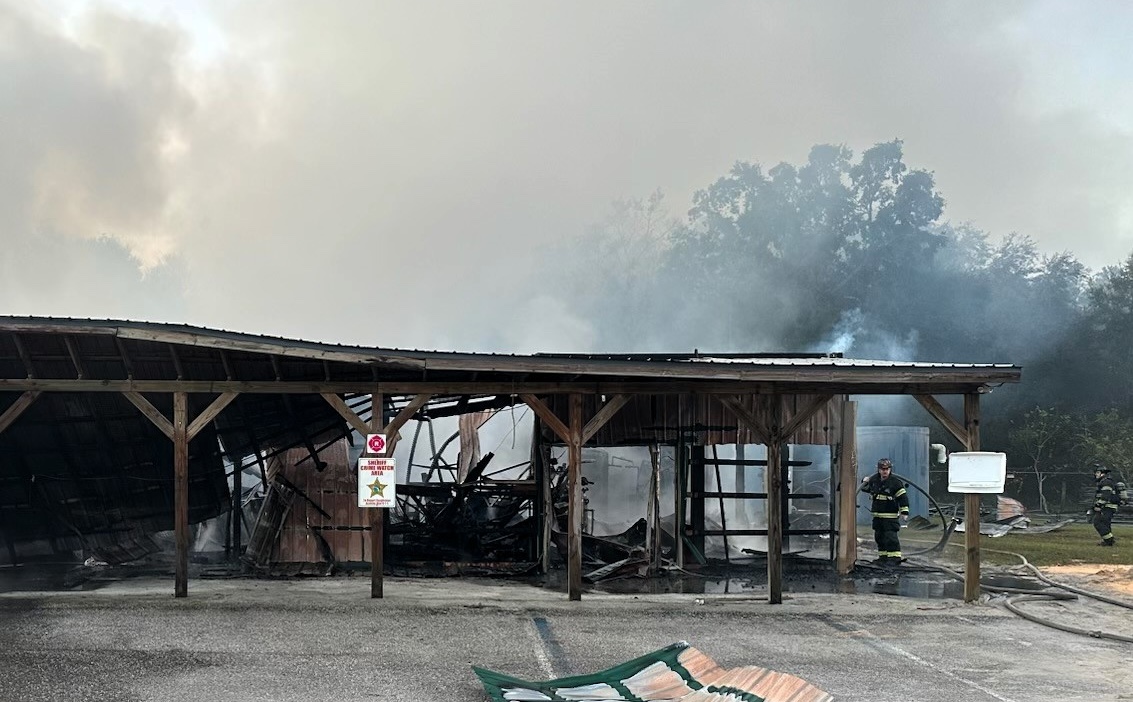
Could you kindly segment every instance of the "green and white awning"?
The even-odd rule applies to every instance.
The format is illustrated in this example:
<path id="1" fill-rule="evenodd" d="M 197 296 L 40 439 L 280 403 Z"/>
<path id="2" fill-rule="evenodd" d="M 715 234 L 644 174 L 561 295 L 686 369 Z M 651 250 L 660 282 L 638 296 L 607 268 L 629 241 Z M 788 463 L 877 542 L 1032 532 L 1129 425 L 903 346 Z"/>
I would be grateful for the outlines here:
<path id="1" fill-rule="evenodd" d="M 686 642 L 679 642 L 659 650 L 597 673 L 539 682 L 526 681 L 476 667 L 472 667 L 494 702 L 697 702 L 828 702 L 832 696 L 795 676 L 755 666 L 744 666 L 728 670 L 721 667 L 706 655 Z"/>

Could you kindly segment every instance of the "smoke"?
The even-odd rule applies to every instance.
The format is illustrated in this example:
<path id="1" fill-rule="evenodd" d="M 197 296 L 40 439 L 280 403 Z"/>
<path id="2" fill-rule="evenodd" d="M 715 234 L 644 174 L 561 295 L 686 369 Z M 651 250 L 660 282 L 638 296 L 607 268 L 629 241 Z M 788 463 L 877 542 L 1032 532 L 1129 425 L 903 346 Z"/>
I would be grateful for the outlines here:
<path id="1" fill-rule="evenodd" d="M 1070 246 L 1093 267 L 1112 262 L 1133 245 L 1127 193 L 1133 192 L 1128 128 L 1118 93 L 1083 89 L 1083 101 L 1065 101 L 1046 67 L 1092 60 L 1050 28 L 1063 24 L 1074 36 L 1104 39 L 1128 23 L 1128 9 L 1095 8 L 1096 23 L 1066 23 L 1048 4 L 820 5 L 775 2 L 746 5 L 535 4 L 520 2 L 462 5 L 278 2 L 267 12 L 256 2 L 164 4 L 164 15 L 135 0 L 61 0 L 42 7 L 0 0 L 0 100 L 11 121 L 0 133 L 0 226 L 5 235 L 3 310 L 14 313 L 143 318 L 350 343 L 478 350 L 699 347 L 766 351 L 781 344 L 801 301 L 764 295 L 689 305 L 691 281 L 675 278 L 650 291 L 672 308 L 665 320 L 640 315 L 635 291 L 610 308 L 625 319 L 624 339 L 599 334 L 601 308 L 580 309 L 568 293 L 594 278 L 564 281 L 569 259 L 546 260 L 552 247 L 577 242 L 612 200 L 663 190 L 674 213 L 736 160 L 797 162 L 814 143 L 845 143 L 856 149 L 901 135 L 909 162 L 933 169 L 952 216 L 995 232 L 1022 230 L 1051 251 Z M 114 259 L 114 276 L 90 260 L 91 246 Z M 32 293 L 44 279 L 69 281 L 57 291 Z M 1066 82 L 1088 74 L 1064 69 Z M 754 307 L 763 322 L 745 322 Z"/>

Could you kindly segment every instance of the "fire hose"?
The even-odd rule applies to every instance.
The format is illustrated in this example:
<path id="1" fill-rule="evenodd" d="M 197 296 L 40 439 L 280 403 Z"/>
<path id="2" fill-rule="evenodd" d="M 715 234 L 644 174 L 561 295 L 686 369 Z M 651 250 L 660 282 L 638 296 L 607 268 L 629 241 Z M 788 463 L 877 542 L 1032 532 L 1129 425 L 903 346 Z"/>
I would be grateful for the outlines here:
<path id="1" fill-rule="evenodd" d="M 1004 554 L 1019 558 L 1023 566 L 1032 572 L 1036 578 L 1050 586 L 1066 591 L 1066 593 L 1052 592 L 1039 593 L 1019 588 L 1002 587 L 981 584 L 981 589 L 991 593 L 1015 595 L 1004 602 L 1006 608 L 1018 616 L 1041 625 L 1071 633 L 1089 637 L 1133 643 L 1133 637 L 1097 630 L 1090 630 L 1058 623 L 1025 611 L 1017 605 L 1022 602 L 1075 600 L 1079 596 L 1128 609 L 1133 609 L 1132 603 L 1051 580 L 1019 553 L 993 549 L 983 549 L 988 552 Z M 939 505 L 925 489 L 904 477 L 896 476 L 925 495 L 936 509 L 945 530 L 940 540 L 933 547 L 908 554 L 914 556 L 943 551 L 958 521 L 947 522 Z M 961 573 L 939 565 L 921 562 L 917 565 L 942 572 L 963 581 L 964 577 Z"/>

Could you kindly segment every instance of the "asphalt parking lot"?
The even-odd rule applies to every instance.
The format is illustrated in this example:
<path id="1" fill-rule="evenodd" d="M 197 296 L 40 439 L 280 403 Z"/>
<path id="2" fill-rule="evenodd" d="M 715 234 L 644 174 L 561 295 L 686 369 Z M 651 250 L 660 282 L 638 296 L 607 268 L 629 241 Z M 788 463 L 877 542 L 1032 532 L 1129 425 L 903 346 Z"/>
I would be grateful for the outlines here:
<path id="1" fill-rule="evenodd" d="M 596 671 L 683 639 L 728 666 L 754 664 L 796 674 L 846 701 L 925 700 L 1113 700 L 1133 698 L 1129 661 L 1133 645 L 1072 635 L 1022 620 L 993 602 L 969 605 L 954 600 L 852 594 L 789 593 L 782 605 L 769 605 L 758 593 L 633 595 L 590 593 L 572 604 L 561 592 L 517 583 L 471 579 L 386 579 L 384 599 L 370 600 L 368 577 L 288 580 L 190 580 L 190 598 L 174 599 L 169 579 L 144 578 L 121 581 L 93 591 L 11 592 L 0 595 L 0 627 L 5 641 L 0 656 L 0 699 L 21 701 L 186 700 L 229 701 L 482 700 L 486 697 L 469 667 L 474 664 L 530 680 Z"/>

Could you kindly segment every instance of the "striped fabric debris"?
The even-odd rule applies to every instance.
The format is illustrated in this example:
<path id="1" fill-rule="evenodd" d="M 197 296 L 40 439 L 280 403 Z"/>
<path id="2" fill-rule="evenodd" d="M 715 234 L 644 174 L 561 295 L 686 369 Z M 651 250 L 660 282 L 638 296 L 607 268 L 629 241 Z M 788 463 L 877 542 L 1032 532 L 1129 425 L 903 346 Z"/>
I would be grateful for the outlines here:
<path id="1" fill-rule="evenodd" d="M 682 641 L 598 673 L 538 682 L 526 681 L 477 667 L 473 667 L 493 702 L 828 702 L 832 696 L 798 677 L 755 666 L 724 669 L 704 653 Z"/>

